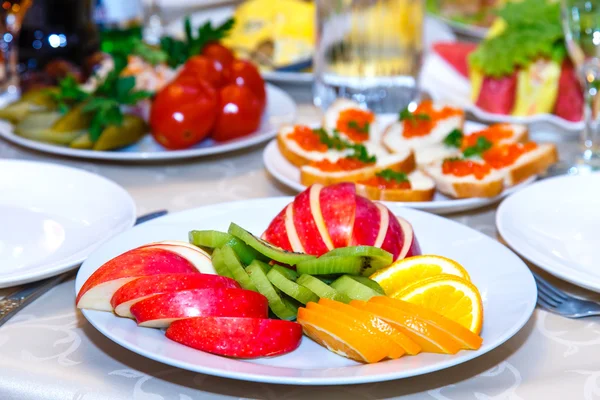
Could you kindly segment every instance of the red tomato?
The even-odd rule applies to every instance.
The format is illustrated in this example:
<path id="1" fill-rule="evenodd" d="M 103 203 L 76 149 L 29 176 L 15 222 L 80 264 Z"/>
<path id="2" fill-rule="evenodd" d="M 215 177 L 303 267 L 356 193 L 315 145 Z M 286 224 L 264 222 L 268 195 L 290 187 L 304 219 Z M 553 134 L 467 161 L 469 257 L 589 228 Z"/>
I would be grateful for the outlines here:
<path id="1" fill-rule="evenodd" d="M 211 84 L 213 87 L 218 88 L 224 84 L 223 79 L 223 67 L 219 61 L 203 56 L 193 56 L 188 59 L 178 76 L 177 79 L 184 78 L 192 78 L 198 80 L 203 80 Z"/>
<path id="2" fill-rule="evenodd" d="M 156 141 L 168 149 L 181 149 L 189 147 L 199 142 L 209 135 L 215 123 L 218 111 L 218 93 L 210 84 L 204 81 L 192 80 L 183 78 L 168 85 L 158 92 L 152 105 L 150 116 L 150 123 L 152 134 Z"/>
<path id="3" fill-rule="evenodd" d="M 257 97 L 248 87 L 232 84 L 222 88 L 220 92 L 219 114 L 213 132 L 212 137 L 217 141 L 225 141 L 247 135 L 257 130 L 261 121 L 262 110 L 260 101 Z"/>
<path id="4" fill-rule="evenodd" d="M 244 60 L 235 60 L 228 69 L 226 79 L 228 83 L 243 86 L 247 86 L 258 98 L 262 104 L 261 109 L 263 109 L 266 103 L 266 96 L 265 83 L 257 68 L 251 62 Z"/>
<path id="5" fill-rule="evenodd" d="M 201 54 L 212 59 L 219 61 L 223 67 L 227 67 L 233 62 L 235 58 L 233 52 L 222 44 L 218 42 L 208 42 L 203 48 Z"/>

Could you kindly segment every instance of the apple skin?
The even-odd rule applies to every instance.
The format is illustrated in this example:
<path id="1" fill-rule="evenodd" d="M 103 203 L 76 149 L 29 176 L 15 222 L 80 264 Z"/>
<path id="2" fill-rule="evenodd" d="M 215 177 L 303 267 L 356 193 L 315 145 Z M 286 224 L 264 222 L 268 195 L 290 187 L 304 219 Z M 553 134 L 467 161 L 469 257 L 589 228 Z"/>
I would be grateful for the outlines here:
<path id="1" fill-rule="evenodd" d="M 321 185 L 312 185 L 309 189 L 296 196 L 293 202 L 293 223 L 296 229 L 300 241 L 306 253 L 319 256 L 325 253 L 329 250 L 316 224 L 310 199 L 312 191 L 320 191 Z"/>
<path id="2" fill-rule="evenodd" d="M 351 183 L 341 183 L 324 187 L 320 193 L 320 199 L 322 216 L 333 244 L 334 248 L 345 247 L 349 245 L 352 235 L 352 229 L 354 225 L 356 208 L 356 194 L 355 185 Z"/>
<path id="3" fill-rule="evenodd" d="M 131 312 L 140 326 L 159 328 L 167 328 L 174 320 L 188 317 L 211 316 L 262 318 L 268 318 L 268 303 L 266 297 L 256 292 L 242 289 L 220 289 L 194 289 L 156 295 L 140 301 L 131 307 Z"/>
<path id="4" fill-rule="evenodd" d="M 129 318 L 134 318 L 130 311 L 130 307 L 139 301 L 154 295 L 192 289 L 226 288 L 239 289 L 240 285 L 233 279 L 217 275 L 194 273 L 182 273 L 178 274 L 163 274 L 140 277 L 135 279 L 124 285 L 114 293 L 111 299 L 111 305 L 117 315 Z"/>
<path id="5" fill-rule="evenodd" d="M 288 236 L 285 223 L 286 213 L 287 206 L 275 217 L 271 223 L 266 231 L 262 234 L 262 239 L 276 246 L 288 251 L 292 251 L 292 247 L 290 242 Z"/>
<path id="6" fill-rule="evenodd" d="M 194 265 L 199 272 L 206 274 L 217 274 L 212 264 L 211 257 L 207 252 L 202 249 L 187 242 L 181 241 L 163 241 L 148 244 L 140 247 L 143 248 L 159 248 L 174 252 L 187 259 Z"/>
<path id="7" fill-rule="evenodd" d="M 114 294 L 121 286 L 138 277 L 150 275 L 170 273 L 198 273 L 196 267 L 188 260 L 175 252 L 151 246 L 144 248 L 137 248 L 126 252 L 106 262 L 88 278 L 79 291 L 75 301 L 78 308 L 92 309 L 106 311 L 113 311 L 110 300 Z"/>
<path id="8" fill-rule="evenodd" d="M 374 245 L 379 232 L 381 221 L 380 209 L 371 201 L 361 196 L 356 196 L 356 213 L 353 230 L 352 231 L 352 238 L 350 244 L 351 246 L 364 245 L 372 246 Z"/>
<path id="9" fill-rule="evenodd" d="M 396 217 L 397 220 L 403 232 L 403 245 L 397 259 L 401 259 L 422 254 L 421 249 L 411 224 L 405 219 L 400 217 Z"/>
<path id="10" fill-rule="evenodd" d="M 299 346 L 302 336 L 302 327 L 297 323 L 289 321 L 269 319 L 214 317 L 200 317 L 179 320 L 172 323 L 166 332 L 167 338 L 192 348 L 203 351 L 223 356 L 241 358 L 251 358 L 282 355 L 291 352 Z"/>

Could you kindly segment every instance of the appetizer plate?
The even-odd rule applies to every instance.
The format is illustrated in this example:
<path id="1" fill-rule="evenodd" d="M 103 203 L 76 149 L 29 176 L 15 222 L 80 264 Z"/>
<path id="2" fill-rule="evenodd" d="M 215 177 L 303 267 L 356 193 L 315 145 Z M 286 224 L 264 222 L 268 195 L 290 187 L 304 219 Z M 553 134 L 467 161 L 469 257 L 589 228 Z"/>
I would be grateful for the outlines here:
<path id="1" fill-rule="evenodd" d="M 125 190 L 113 182 L 94 174 L 78 169 L 46 163 L 12 160 L 0 160 L 0 261 L 0 288 L 13 286 L 42 279 L 59 274 L 76 267 L 94 250 L 109 238 L 133 226 L 136 214 L 133 200 Z"/>
<path id="2" fill-rule="evenodd" d="M 364 365 L 334 354 L 304 336 L 298 349 L 284 356 L 246 360 L 230 359 L 198 351 L 169 340 L 161 330 L 137 327 L 135 321 L 118 317 L 111 313 L 89 310 L 82 311 L 89 322 L 105 336 L 131 351 L 157 361 L 194 372 L 243 380 L 281 384 L 312 385 L 336 385 L 386 381 L 424 374 L 461 364 L 488 352 L 507 341 L 527 322 L 535 306 L 537 294 L 533 277 L 524 263 L 511 251 L 496 241 L 468 227 L 434 215 L 401 207 L 392 207 L 391 211 L 411 221 L 424 253 L 439 254 L 455 259 L 465 266 L 482 295 L 485 317 L 482 333 L 483 345 L 478 351 L 462 351 L 455 355 L 426 354 L 368 365 Z M 77 291 L 89 276 L 105 262 L 125 251 L 150 242 L 162 240 L 187 240 L 188 231 L 195 229 L 209 229 L 226 230 L 231 220 L 257 234 L 262 233 L 272 218 L 294 198 L 278 197 L 212 205 L 166 216 L 135 227 L 106 243 L 88 258 L 78 272 L 76 287 Z"/>
<path id="3" fill-rule="evenodd" d="M 220 143 L 207 139 L 190 148 L 181 150 L 168 150 L 160 145 L 148 134 L 137 143 L 119 150 L 111 151 L 97 151 L 76 149 L 35 141 L 16 135 L 11 124 L 5 121 L 0 120 L 0 137 L 27 148 L 53 154 L 91 159 L 122 161 L 148 161 L 184 159 L 212 155 L 247 148 L 269 140 L 275 136 L 278 128 L 282 123 L 288 123 L 294 120 L 296 115 L 296 105 L 292 98 L 282 90 L 267 83 L 267 105 L 261 125 L 257 131 L 244 137 L 231 141 Z"/>
<path id="4" fill-rule="evenodd" d="M 551 114 L 539 114 L 527 117 L 520 117 L 490 113 L 479 108 L 471 101 L 471 86 L 469 80 L 457 72 L 448 63 L 432 51 L 426 58 L 421 73 L 420 81 L 422 90 L 426 91 L 437 101 L 450 103 L 466 110 L 477 120 L 493 123 L 502 122 L 528 125 L 531 131 L 557 131 L 562 133 L 579 134 L 584 126 L 584 122 L 571 122 Z"/>
<path id="5" fill-rule="evenodd" d="M 438 192 L 435 193 L 433 201 L 425 202 L 384 202 L 387 206 L 394 205 L 404 206 L 422 210 L 439 214 L 444 214 L 460 212 L 480 208 L 495 203 L 509 195 L 521 189 L 527 185 L 535 181 L 536 177 L 532 177 L 519 184 L 505 190 L 498 196 L 490 198 L 478 198 L 454 199 L 446 196 Z M 289 187 L 300 192 L 307 188 L 300 181 L 300 170 L 286 159 L 280 151 L 276 140 L 272 140 L 267 146 L 263 153 L 263 161 L 266 168 L 272 176 L 280 182 Z M 483 128 L 485 125 L 469 121 L 465 121 L 465 133 L 471 133 Z M 384 127 L 393 117 L 389 115 L 378 116 L 380 126 Z"/>
<path id="6" fill-rule="evenodd" d="M 537 183 L 524 190 L 509 197 L 499 207 L 496 219 L 497 228 L 503 239 L 516 251 L 525 258 L 550 273 L 573 284 L 600 293 L 600 270 L 598 269 L 600 257 L 600 209 L 599 205 L 600 193 L 600 173 L 583 176 L 566 176 L 548 179 Z"/>

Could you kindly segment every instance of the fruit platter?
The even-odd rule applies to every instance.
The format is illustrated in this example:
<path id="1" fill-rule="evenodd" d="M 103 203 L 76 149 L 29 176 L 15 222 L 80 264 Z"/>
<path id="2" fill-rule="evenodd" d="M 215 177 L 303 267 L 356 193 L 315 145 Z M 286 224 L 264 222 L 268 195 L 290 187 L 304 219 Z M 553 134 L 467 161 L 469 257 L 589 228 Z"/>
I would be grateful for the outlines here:
<path id="1" fill-rule="evenodd" d="M 282 91 L 265 83 L 254 63 L 234 56 L 233 50 L 221 43 L 235 24 L 232 18 L 217 26 L 208 23 L 193 31 L 188 18 L 185 38 L 180 40 L 167 36 L 162 38 L 160 46 L 151 46 L 139 40 L 108 53 L 101 53 L 91 73 L 84 77 L 63 66 L 54 76 L 55 84 L 30 87 L 18 98 L 5 104 L 0 110 L 0 135 L 6 139 L 27 147 L 64 155 L 101 159 L 132 160 L 165 159 L 193 157 L 243 148 L 267 140 L 275 135 L 277 124 L 292 120 L 295 116 L 295 105 L 292 99 Z"/>
<path id="2" fill-rule="evenodd" d="M 442 212 L 463 210 L 467 208 L 487 205 L 532 180 L 558 160 L 556 145 L 529 141 L 526 125 L 501 123 L 486 126 L 465 121 L 465 110 L 454 106 L 425 100 L 411 109 L 400 110 L 398 114 L 379 116 L 348 99 L 337 99 L 325 113 L 321 124 L 316 126 L 292 125 L 282 127 L 275 140 L 266 148 L 263 159 L 269 172 L 282 182 L 300 191 L 315 183 L 323 184 L 354 182 L 359 193 L 369 199 L 403 203 L 409 206 Z"/>
<path id="3" fill-rule="evenodd" d="M 369 382 L 418 375 L 461 363 L 491 350 L 514 334 L 527 321 L 535 304 L 535 285 L 524 263 L 497 242 L 456 223 L 413 210 L 403 209 L 401 217 L 385 206 L 359 195 L 354 183 L 341 183 L 325 186 L 316 183 L 294 198 L 261 199 L 206 207 L 181 213 L 141 225 L 112 240 L 87 260 L 78 273 L 76 305 L 101 333 L 127 348 L 152 359 L 186 369 L 221 376 L 266 382 L 307 384 L 336 384 Z M 442 231 L 453 235 L 453 243 L 438 242 Z M 477 249 L 464 254 L 464 240 L 477 244 Z M 506 307 L 505 296 L 511 296 L 518 308 Z M 506 263 L 502 274 L 492 266 L 495 262 Z M 508 283 L 506 270 L 520 283 Z"/>
<path id="4" fill-rule="evenodd" d="M 508 2 L 497 13 L 497 17 L 483 41 L 478 44 L 463 42 L 436 42 L 424 65 L 422 75 L 423 87 L 437 99 L 450 101 L 463 107 L 481 121 L 533 124 L 538 123 L 568 131 L 580 131 L 583 126 L 583 93 L 575 70 L 568 56 L 560 20 L 560 3 L 541 0 L 527 0 L 520 2 Z"/>

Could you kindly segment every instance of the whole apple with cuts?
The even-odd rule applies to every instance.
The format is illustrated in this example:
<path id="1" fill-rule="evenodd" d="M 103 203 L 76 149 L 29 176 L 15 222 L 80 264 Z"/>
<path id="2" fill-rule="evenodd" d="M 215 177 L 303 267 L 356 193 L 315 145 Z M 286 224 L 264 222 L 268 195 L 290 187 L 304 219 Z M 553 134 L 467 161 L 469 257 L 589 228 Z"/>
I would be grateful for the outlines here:
<path id="1" fill-rule="evenodd" d="M 379 247 L 391 253 L 395 260 L 420 254 L 420 249 L 412 228 L 409 222 L 395 215 L 386 207 L 379 203 L 373 202 L 356 194 L 354 183 L 342 183 L 325 187 L 316 183 L 297 196 L 292 203 L 276 216 L 262 236 L 267 241 L 287 251 L 303 252 L 319 256 L 334 248 L 363 245 Z"/>

